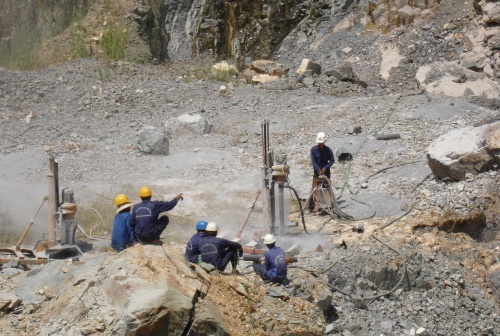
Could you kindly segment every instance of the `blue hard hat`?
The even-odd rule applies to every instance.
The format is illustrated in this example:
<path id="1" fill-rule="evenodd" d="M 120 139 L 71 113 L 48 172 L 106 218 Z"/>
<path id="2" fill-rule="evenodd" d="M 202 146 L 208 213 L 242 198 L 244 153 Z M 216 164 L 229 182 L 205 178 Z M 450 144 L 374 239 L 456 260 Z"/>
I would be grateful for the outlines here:
<path id="1" fill-rule="evenodd" d="M 206 221 L 203 220 L 199 221 L 196 225 L 196 230 L 205 230 L 208 224 L 208 222 Z"/>

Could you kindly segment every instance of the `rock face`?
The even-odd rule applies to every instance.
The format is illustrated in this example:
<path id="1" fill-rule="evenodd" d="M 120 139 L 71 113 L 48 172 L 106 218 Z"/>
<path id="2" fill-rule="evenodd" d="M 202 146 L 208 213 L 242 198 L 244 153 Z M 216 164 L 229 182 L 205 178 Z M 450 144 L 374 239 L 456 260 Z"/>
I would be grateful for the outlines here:
<path id="1" fill-rule="evenodd" d="M 19 0 L 15 1 L 2 1 L 2 15 L 0 19 L 0 57 L 10 52 L 12 48 L 22 49 L 37 40 L 50 38 L 60 33 L 69 26 L 78 16 L 83 17 L 95 0 L 46 0 L 42 1 Z"/>
<path id="2" fill-rule="evenodd" d="M 206 294 L 210 279 L 205 273 L 198 278 L 181 256 L 172 246 L 165 244 L 163 246 L 137 245 L 118 254 L 91 259 L 80 265 L 67 266 L 66 262 L 53 262 L 26 278 L 18 288 L 18 295 L 25 298 L 25 303 L 35 304 L 40 301 L 56 299 L 51 304 L 43 305 L 49 315 L 71 322 L 71 329 L 65 334 L 88 334 L 98 332 L 117 335 L 157 335 L 170 334 L 174 335 L 187 334 L 194 312 L 194 303 Z M 201 314 L 197 317 L 196 330 L 225 330 L 222 320 L 214 318 L 218 313 L 216 308 L 212 307 L 210 314 Z M 50 330 L 54 333 L 64 327 L 48 320 L 43 320 L 34 325 L 27 326 L 28 330 L 33 327 L 37 331 Z M 68 268 L 66 273 L 60 272 L 63 265 Z M 42 287 L 35 296 L 30 293 Z M 59 274 L 59 281 L 53 280 Z"/>
<path id="3" fill-rule="evenodd" d="M 145 153 L 149 154 L 164 155 L 168 155 L 169 151 L 169 144 L 168 140 L 163 133 L 153 126 L 146 126 L 140 131 L 138 140 L 139 150 Z"/>
<path id="4" fill-rule="evenodd" d="M 500 122 L 495 123 L 478 127 L 471 126 L 449 132 L 436 140 L 427 148 L 427 157 L 429 166 L 436 177 L 441 178 L 448 177 L 456 181 L 463 180 L 466 173 L 476 174 L 490 170 L 498 170 L 500 159 Z"/>

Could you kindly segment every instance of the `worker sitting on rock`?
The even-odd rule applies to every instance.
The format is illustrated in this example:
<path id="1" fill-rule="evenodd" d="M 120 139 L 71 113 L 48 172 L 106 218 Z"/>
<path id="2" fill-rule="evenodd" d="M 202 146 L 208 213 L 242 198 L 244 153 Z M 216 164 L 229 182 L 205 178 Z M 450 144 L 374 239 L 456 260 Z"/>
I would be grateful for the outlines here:
<path id="1" fill-rule="evenodd" d="M 232 273 L 237 274 L 238 273 L 237 269 L 238 257 L 243 255 L 243 250 L 241 244 L 225 239 L 216 237 L 219 229 L 215 222 L 211 222 L 207 224 L 206 231 L 206 238 L 199 241 L 199 246 L 202 261 L 214 266 L 221 272 L 223 272 L 230 261 L 232 266 Z"/>
<path id="2" fill-rule="evenodd" d="M 180 194 L 170 201 L 151 201 L 152 193 L 149 187 L 140 187 L 139 196 L 142 202 L 134 206 L 132 212 L 131 225 L 137 238 L 140 243 L 149 243 L 156 244 L 161 243 L 160 238 L 161 234 L 169 223 L 169 219 L 166 215 L 159 217 L 161 213 L 172 209 L 177 205 L 179 198 L 181 201 L 184 197 Z"/>
<path id="3" fill-rule="evenodd" d="M 134 244 L 135 240 L 134 233 L 130 225 L 131 220 L 131 216 L 130 212 L 132 204 L 128 198 L 125 194 L 120 194 L 115 197 L 115 203 L 118 208 L 115 215 L 113 225 L 111 240 L 111 247 L 115 250 L 119 252 Z"/>
<path id="4" fill-rule="evenodd" d="M 275 246 L 276 238 L 272 234 L 268 234 L 264 236 L 263 242 L 267 246 L 269 250 L 265 252 L 263 260 L 258 263 L 254 261 L 253 268 L 254 270 L 264 281 L 276 283 L 282 283 L 286 279 L 287 273 L 287 262 L 285 252 L 279 247 Z"/>
<path id="5" fill-rule="evenodd" d="M 208 221 L 200 220 L 196 225 L 197 233 L 193 235 L 187 244 L 185 252 L 185 256 L 188 261 L 192 263 L 199 263 L 201 260 L 201 258 L 199 246 L 199 242 L 204 239 L 205 239 L 206 235 L 205 231 L 208 224 Z"/>

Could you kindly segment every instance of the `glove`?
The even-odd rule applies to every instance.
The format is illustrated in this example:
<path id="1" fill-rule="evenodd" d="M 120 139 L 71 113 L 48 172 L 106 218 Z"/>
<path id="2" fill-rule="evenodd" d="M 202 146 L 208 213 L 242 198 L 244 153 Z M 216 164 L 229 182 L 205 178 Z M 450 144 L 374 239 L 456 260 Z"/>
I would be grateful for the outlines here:
<path id="1" fill-rule="evenodd" d="M 259 257 L 259 264 L 264 265 L 265 263 L 265 257 L 261 257 L 260 259 Z"/>
<path id="2" fill-rule="evenodd" d="M 287 255 L 285 258 L 286 262 L 287 265 L 291 263 L 291 257 Z"/>

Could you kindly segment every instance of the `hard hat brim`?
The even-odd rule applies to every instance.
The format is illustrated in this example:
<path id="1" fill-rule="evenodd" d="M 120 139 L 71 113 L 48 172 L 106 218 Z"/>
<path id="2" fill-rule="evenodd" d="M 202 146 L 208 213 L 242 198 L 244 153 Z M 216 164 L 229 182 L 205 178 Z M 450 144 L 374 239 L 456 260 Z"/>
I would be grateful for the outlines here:
<path id="1" fill-rule="evenodd" d="M 325 140 L 321 140 L 323 141 L 319 140 L 316 140 L 316 143 L 321 144 L 319 143 L 324 143 L 327 141 Z"/>
<path id="2" fill-rule="evenodd" d="M 126 203 L 122 205 L 117 209 L 116 213 L 118 213 L 123 210 L 131 207 L 132 205 L 132 203 Z"/>

